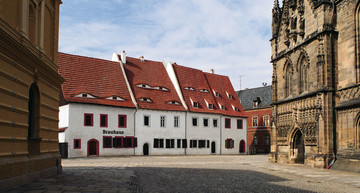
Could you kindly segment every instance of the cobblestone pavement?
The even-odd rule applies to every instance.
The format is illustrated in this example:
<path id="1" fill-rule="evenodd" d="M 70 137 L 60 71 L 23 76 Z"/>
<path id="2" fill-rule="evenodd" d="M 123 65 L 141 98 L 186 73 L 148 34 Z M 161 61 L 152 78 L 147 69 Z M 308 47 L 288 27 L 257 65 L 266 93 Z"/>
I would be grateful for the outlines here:
<path id="1" fill-rule="evenodd" d="M 320 169 L 313 168 L 301 165 L 289 165 L 268 163 L 266 155 L 238 156 L 212 156 L 153 156 L 147 157 L 141 156 L 65 159 L 62 161 L 63 169 L 63 173 L 59 175 L 42 179 L 34 183 L 21 186 L 7 192 L 125 192 L 348 192 L 360 192 L 360 174 L 340 171 Z"/>

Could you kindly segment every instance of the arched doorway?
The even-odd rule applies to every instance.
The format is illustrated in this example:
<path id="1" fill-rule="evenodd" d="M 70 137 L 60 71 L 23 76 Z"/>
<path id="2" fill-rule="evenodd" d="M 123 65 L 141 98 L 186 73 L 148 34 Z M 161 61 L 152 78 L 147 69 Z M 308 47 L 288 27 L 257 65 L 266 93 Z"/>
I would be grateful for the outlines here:
<path id="1" fill-rule="evenodd" d="M 88 156 L 99 156 L 99 144 L 98 140 L 94 139 L 92 139 L 88 141 Z"/>
<path id="2" fill-rule="evenodd" d="M 216 153 L 216 145 L 214 141 L 211 143 L 211 153 L 214 154 Z"/>
<path id="3" fill-rule="evenodd" d="M 239 153 L 246 153 L 245 142 L 244 140 L 241 140 L 239 146 Z"/>
<path id="4" fill-rule="evenodd" d="M 149 147 L 148 143 L 145 143 L 143 146 L 143 155 L 149 155 Z"/>
<path id="5" fill-rule="evenodd" d="M 39 138 L 40 118 L 40 94 L 38 86 L 34 82 L 30 87 L 29 91 L 28 112 L 28 151 L 30 155 L 37 154 L 41 153 L 40 152 L 40 144 L 41 138 Z"/>
<path id="6" fill-rule="evenodd" d="M 291 146 L 291 156 L 295 163 L 299 163 L 303 164 L 304 162 L 305 156 L 305 152 L 304 139 L 301 131 L 299 130 L 297 130 L 293 136 L 293 138 Z"/>

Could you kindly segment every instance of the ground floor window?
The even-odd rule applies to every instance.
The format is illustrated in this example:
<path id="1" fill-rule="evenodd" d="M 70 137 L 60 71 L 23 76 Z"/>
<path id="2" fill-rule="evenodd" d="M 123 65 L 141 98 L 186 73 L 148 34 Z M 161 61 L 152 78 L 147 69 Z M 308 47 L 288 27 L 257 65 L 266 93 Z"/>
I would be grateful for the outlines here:
<path id="1" fill-rule="evenodd" d="M 113 138 L 113 147 L 116 148 L 123 148 L 124 147 L 123 143 L 123 139 L 125 138 L 122 137 L 117 137 Z"/>
<path id="2" fill-rule="evenodd" d="M 233 140 L 230 138 L 229 138 L 225 140 L 225 147 L 226 149 L 230 149 L 234 148 L 234 140 Z"/>
<path id="3" fill-rule="evenodd" d="M 111 148 L 112 146 L 112 137 L 110 136 L 103 136 L 103 148 Z"/>
<path id="4" fill-rule="evenodd" d="M 81 149 L 81 139 L 74 139 L 74 149 Z"/>
<path id="5" fill-rule="evenodd" d="M 197 148 L 197 140 L 190 140 L 190 148 Z"/>

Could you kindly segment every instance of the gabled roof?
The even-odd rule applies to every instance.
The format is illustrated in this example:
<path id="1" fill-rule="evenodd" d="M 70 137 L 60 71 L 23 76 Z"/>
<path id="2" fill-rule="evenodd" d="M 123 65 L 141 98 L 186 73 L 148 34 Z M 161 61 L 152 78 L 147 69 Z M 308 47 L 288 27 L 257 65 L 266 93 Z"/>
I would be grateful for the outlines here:
<path id="1" fill-rule="evenodd" d="M 226 76 L 219 75 L 210 73 L 204 73 L 207 80 L 212 90 L 212 93 L 217 93 L 220 95 L 216 96 L 215 94 L 215 99 L 218 104 L 225 107 L 225 109 L 221 109 L 221 114 L 231 116 L 239 116 L 246 117 L 246 114 L 245 114 L 238 98 L 229 78 Z"/>
<path id="2" fill-rule="evenodd" d="M 200 70 L 195 69 L 177 65 L 178 64 L 172 64 L 174 68 L 175 73 L 179 83 L 180 88 L 187 106 L 191 112 L 214 113 L 221 113 L 210 88 L 205 77 L 204 73 Z M 214 109 L 209 109 L 206 103 L 214 105 Z M 193 102 L 198 102 L 200 107 L 194 107 Z M 200 92 L 200 90 L 206 90 L 209 92 Z M 195 90 L 188 89 L 192 88 Z"/>
<path id="3" fill-rule="evenodd" d="M 168 75 L 163 63 L 154 61 L 148 60 L 141 61 L 140 59 L 130 57 L 126 57 L 126 63 L 124 66 L 125 71 L 139 108 L 152 109 L 164 110 L 185 111 L 185 109 L 181 102 L 179 97 Z M 142 100 L 150 98 L 151 102 Z M 174 101 L 179 104 L 168 104 Z M 161 87 L 166 90 L 160 90 L 159 87 Z M 145 87 L 138 87 L 141 85 L 145 85 Z M 119 54 L 119 58 L 121 57 Z"/>
<path id="4" fill-rule="evenodd" d="M 66 80 L 62 85 L 62 92 L 64 99 L 68 102 L 90 103 L 115 106 L 130 107 L 135 107 L 131 100 L 130 94 L 127 86 L 119 63 L 106 60 L 99 59 L 82 56 L 67 54 L 59 52 L 58 55 L 58 73 Z M 118 97 L 124 100 L 119 100 L 105 99 L 111 97 Z M 91 97 L 81 97 L 82 94 L 86 94 Z"/>
<path id="5" fill-rule="evenodd" d="M 271 107 L 272 99 L 272 89 L 271 84 L 270 86 L 266 86 L 255 88 L 237 91 L 238 98 L 241 100 L 241 104 L 245 110 L 255 109 L 264 108 L 269 108 Z M 254 101 L 258 101 L 258 107 L 253 107 Z"/>

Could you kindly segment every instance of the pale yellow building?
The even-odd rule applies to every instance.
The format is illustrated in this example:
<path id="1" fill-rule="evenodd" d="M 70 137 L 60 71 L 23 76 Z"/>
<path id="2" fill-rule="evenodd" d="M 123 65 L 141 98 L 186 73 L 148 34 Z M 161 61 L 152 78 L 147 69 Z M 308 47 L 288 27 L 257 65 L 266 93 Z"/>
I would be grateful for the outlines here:
<path id="1" fill-rule="evenodd" d="M 350 159 L 360 160 L 360 54 L 359 28 L 360 20 L 360 0 L 284 0 L 281 8 L 279 2 L 275 0 L 273 11 L 273 38 L 271 39 L 273 72 L 273 93 L 271 145 L 271 153 L 269 159 L 274 162 L 289 163 L 303 163 L 310 166 L 323 168 L 328 166 L 330 162 L 336 158 L 339 160 Z"/>
<path id="2" fill-rule="evenodd" d="M 59 28 L 59 6 L 62 2 L 58 0 L 0 0 L 0 190 L 4 190 L 12 186 L 32 181 L 37 178 L 61 172 L 61 162 L 58 150 L 58 112 L 60 84 L 64 81 L 57 73 L 58 34 Z"/>

